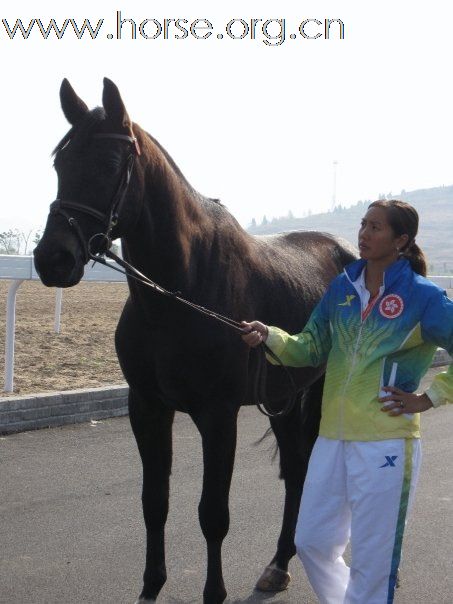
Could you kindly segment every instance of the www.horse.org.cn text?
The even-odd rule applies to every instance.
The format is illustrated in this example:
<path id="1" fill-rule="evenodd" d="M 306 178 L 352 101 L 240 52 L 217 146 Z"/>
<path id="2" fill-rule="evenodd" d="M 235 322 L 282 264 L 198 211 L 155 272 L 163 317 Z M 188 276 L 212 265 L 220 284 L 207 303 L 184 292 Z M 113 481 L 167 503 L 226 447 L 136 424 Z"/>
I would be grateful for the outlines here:
<path id="1" fill-rule="evenodd" d="M 213 22 L 205 17 L 191 20 L 184 18 L 133 18 L 126 16 L 120 11 L 116 11 L 115 18 L 108 22 L 103 18 L 96 21 L 88 19 L 65 18 L 58 21 L 53 18 L 46 20 L 39 18 L 2 18 L 1 36 L 14 40 L 41 39 L 45 40 L 70 38 L 94 40 L 106 39 L 111 40 L 180 40 L 190 39 L 199 40 L 254 40 L 269 46 L 280 46 L 287 40 L 343 40 L 345 36 L 345 24 L 340 18 L 306 18 L 291 24 L 284 18 L 235 18 L 217 27 Z"/>

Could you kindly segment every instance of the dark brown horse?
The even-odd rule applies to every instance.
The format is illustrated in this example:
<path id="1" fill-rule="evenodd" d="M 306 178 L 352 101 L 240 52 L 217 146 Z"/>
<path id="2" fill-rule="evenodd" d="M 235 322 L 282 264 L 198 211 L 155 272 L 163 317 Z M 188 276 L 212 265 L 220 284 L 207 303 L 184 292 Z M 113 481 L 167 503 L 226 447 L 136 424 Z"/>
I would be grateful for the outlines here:
<path id="1" fill-rule="evenodd" d="M 115 84 L 105 79 L 102 107 L 90 111 L 65 79 L 60 90 L 62 109 L 72 127 L 55 150 L 55 166 L 58 176 L 58 201 L 53 203 L 44 234 L 35 252 L 36 268 L 45 286 L 71 287 L 80 281 L 88 258 L 87 241 L 110 226 L 112 238 L 121 237 L 124 258 L 168 290 L 179 290 L 185 298 L 236 319 L 259 319 L 294 333 L 302 328 L 328 283 L 354 256 L 347 243 L 321 233 L 299 232 L 263 238 L 249 236 L 219 201 L 202 197 L 191 187 L 169 155 L 157 141 L 130 120 Z M 129 279 L 130 294 L 116 330 L 116 346 L 121 368 L 130 387 L 129 402 L 130 419 L 143 464 L 143 509 L 147 533 L 147 556 L 140 602 L 154 602 L 166 580 L 164 529 L 167 516 L 172 452 L 172 424 L 175 411 L 188 413 L 201 433 L 204 462 L 203 487 L 198 516 L 207 544 L 207 578 L 204 590 L 204 604 L 222 603 L 226 596 L 221 563 L 221 547 L 229 526 L 228 498 L 235 454 L 237 413 L 241 405 L 253 403 L 250 385 L 254 376 L 256 351 L 250 351 L 236 332 Z M 288 416 L 270 420 L 280 451 L 281 477 L 285 480 L 286 493 L 283 522 L 276 554 L 257 585 L 262 589 L 276 590 L 286 588 L 288 562 L 295 553 L 293 541 L 297 513 L 307 462 L 317 432 L 324 367 L 291 370 L 300 394 L 305 393 L 305 404 L 297 404 Z M 267 388 L 270 404 L 276 408 L 284 404 L 289 394 L 289 384 L 281 368 L 271 366 L 267 375 Z"/>

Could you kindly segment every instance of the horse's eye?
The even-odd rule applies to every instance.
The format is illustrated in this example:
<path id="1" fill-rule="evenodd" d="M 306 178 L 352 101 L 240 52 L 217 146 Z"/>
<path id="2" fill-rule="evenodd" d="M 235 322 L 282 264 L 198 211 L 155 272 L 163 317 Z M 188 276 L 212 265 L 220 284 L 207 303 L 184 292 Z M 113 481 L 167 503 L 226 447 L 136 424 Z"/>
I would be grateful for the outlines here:
<path id="1" fill-rule="evenodd" d="M 119 162 L 112 158 L 113 159 L 106 159 L 100 162 L 99 166 L 102 173 L 108 175 L 114 175 L 118 172 L 119 168 Z"/>

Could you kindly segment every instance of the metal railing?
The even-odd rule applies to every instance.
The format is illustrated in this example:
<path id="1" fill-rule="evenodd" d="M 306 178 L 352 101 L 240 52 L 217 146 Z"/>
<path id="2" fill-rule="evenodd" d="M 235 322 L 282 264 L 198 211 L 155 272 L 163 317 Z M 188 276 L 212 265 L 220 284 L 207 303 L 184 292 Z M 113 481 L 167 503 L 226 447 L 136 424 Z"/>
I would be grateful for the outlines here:
<path id="1" fill-rule="evenodd" d="M 33 256 L 5 255 L 0 255 L 0 279 L 11 281 L 8 291 L 6 309 L 5 354 L 4 386 L 3 391 L 8 393 L 13 392 L 14 384 L 14 359 L 15 337 L 15 320 L 16 297 L 18 289 L 25 280 L 40 280 L 33 265 Z M 95 282 L 125 282 L 126 278 L 121 274 L 111 270 L 107 267 L 100 264 L 93 265 L 89 264 L 85 269 L 83 280 Z M 56 294 L 54 328 L 56 333 L 60 333 L 60 322 L 62 302 L 62 288 L 56 288 Z M 116 263 L 109 261 L 109 265 Z"/>

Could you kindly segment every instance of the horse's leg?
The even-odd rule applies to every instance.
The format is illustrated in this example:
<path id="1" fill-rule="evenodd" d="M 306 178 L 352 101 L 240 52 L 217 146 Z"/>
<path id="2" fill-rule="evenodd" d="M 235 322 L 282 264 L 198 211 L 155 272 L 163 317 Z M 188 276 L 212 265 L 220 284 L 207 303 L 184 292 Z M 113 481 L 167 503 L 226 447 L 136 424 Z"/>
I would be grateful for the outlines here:
<path id="1" fill-rule="evenodd" d="M 168 512 L 169 486 L 169 478 L 171 470 L 172 452 L 172 425 L 174 413 L 155 400 L 152 404 L 146 404 L 140 395 L 131 389 L 129 396 L 129 411 L 131 424 L 137 443 L 143 466 L 143 480 L 142 501 L 147 537 L 146 563 L 143 588 L 138 602 L 154 602 L 167 578 L 165 561 L 164 530 Z"/>
<path id="2" fill-rule="evenodd" d="M 204 467 L 202 495 L 199 506 L 199 517 L 201 528 L 207 543 L 207 577 L 203 595 L 205 604 L 219 604 L 225 600 L 226 594 L 222 571 L 221 551 L 222 543 L 229 529 L 229 512 L 228 501 L 235 454 L 237 430 L 237 408 L 224 408 L 219 405 L 217 408 L 192 416 L 202 438 Z"/>
<path id="3" fill-rule="evenodd" d="M 309 457 L 319 429 L 320 404 L 324 379 L 322 378 L 310 387 L 305 398 L 303 410 L 298 404 L 287 417 L 277 418 L 269 420 L 277 440 L 280 456 L 280 477 L 285 481 L 285 502 L 282 526 L 276 553 L 256 584 L 257 589 L 263 591 L 280 591 L 286 589 L 290 580 L 288 569 L 289 560 L 295 555 L 294 537 L 303 485 L 308 465 Z"/>

